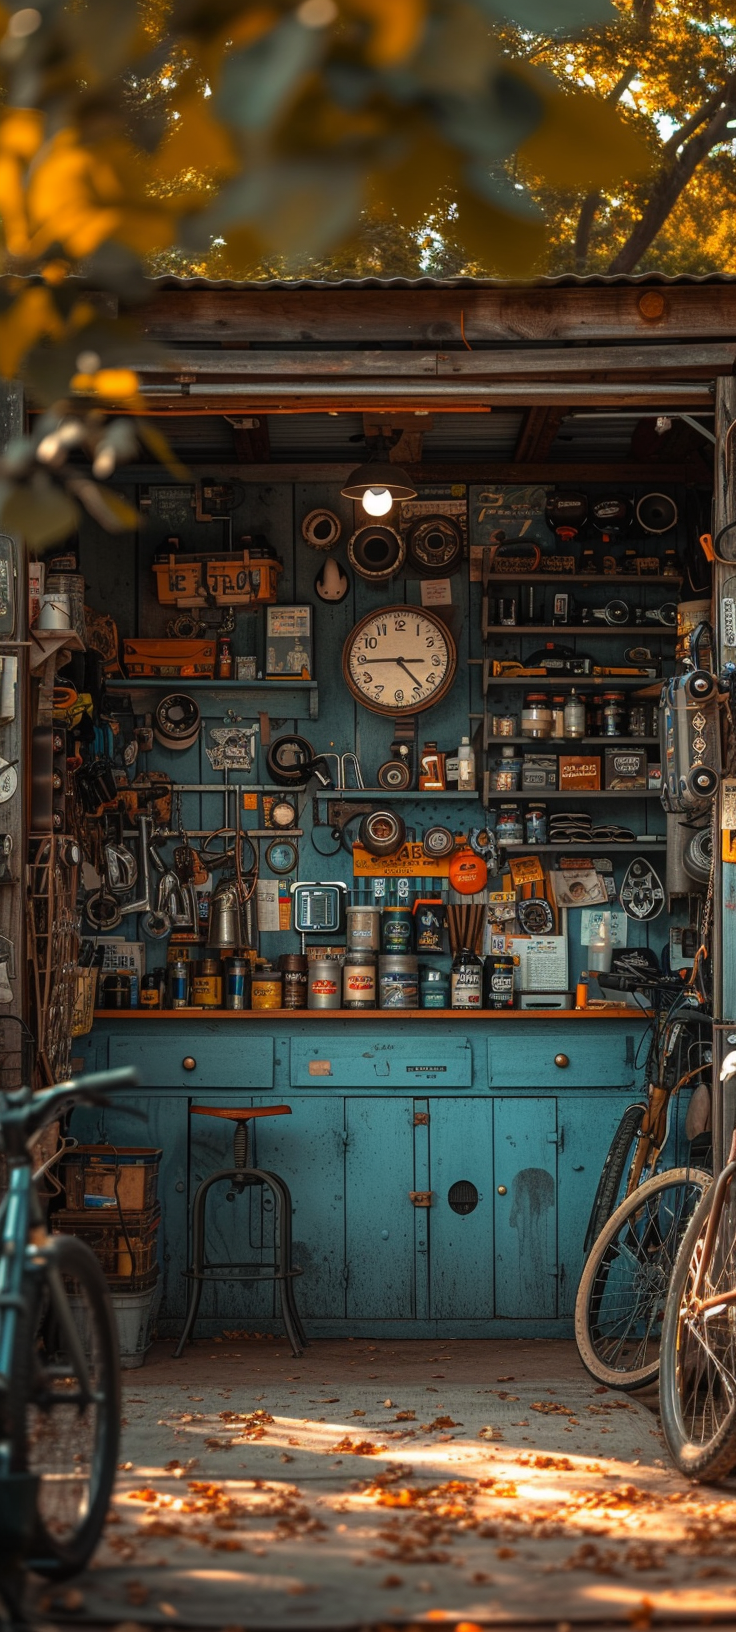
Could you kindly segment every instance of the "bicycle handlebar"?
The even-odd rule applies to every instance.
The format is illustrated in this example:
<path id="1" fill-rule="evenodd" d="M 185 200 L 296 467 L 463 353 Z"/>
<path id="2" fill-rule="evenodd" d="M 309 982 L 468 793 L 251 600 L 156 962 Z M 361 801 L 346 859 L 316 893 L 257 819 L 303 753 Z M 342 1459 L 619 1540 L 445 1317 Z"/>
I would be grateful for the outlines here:
<path id="1" fill-rule="evenodd" d="M 135 1068 L 128 1067 L 117 1070 L 100 1072 L 58 1084 L 34 1095 L 28 1087 L 0 1096 L 0 1131 L 9 1154 L 20 1155 L 30 1137 L 53 1120 L 57 1113 L 67 1104 L 107 1104 L 107 1094 L 112 1090 L 135 1088 L 140 1082 Z"/>

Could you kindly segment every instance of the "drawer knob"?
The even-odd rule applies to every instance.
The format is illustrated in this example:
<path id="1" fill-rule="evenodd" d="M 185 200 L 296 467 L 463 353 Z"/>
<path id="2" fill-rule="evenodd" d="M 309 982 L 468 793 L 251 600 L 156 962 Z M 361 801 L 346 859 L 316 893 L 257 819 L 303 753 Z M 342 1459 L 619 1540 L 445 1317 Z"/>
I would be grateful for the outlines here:
<path id="1" fill-rule="evenodd" d="M 555 1055 L 554 1062 L 558 1068 L 565 1068 L 569 1066 L 569 1057 L 563 1053 L 559 1053 Z"/>
<path id="2" fill-rule="evenodd" d="M 501 1196 L 505 1196 L 507 1193 L 507 1187 L 504 1185 L 499 1185 L 497 1188 L 497 1193 Z"/>
<path id="3" fill-rule="evenodd" d="M 185 1070 L 190 1071 L 195 1070 L 197 1062 L 195 1058 L 191 1056 L 185 1056 L 182 1062 L 182 1065 Z"/>

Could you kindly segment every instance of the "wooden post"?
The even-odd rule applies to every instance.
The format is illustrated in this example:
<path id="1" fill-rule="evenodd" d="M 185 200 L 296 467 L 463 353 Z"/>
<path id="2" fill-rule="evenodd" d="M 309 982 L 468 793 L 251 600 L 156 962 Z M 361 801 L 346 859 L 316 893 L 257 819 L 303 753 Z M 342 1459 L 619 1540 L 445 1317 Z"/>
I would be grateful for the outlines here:
<path id="1" fill-rule="evenodd" d="M 715 871 L 713 925 L 714 1029 L 713 1069 L 713 1124 L 714 1168 L 717 1173 L 725 1162 L 736 1122 L 736 1082 L 720 1085 L 720 1068 L 724 1055 L 734 1046 L 728 1038 L 736 1033 L 736 864 L 721 860 L 721 821 L 722 795 L 719 795 L 715 839 Z M 736 378 L 723 378 L 716 381 L 714 535 L 728 522 L 736 519 L 736 489 L 734 481 L 734 449 L 727 439 L 729 428 L 736 418 Z M 715 562 L 713 578 L 713 614 L 718 670 L 722 665 L 720 612 L 724 583 L 736 570 L 736 530 L 722 540 L 718 553 L 734 562 L 734 568 Z"/>
<path id="2" fill-rule="evenodd" d="M 15 630 L 13 640 L 0 642 L 0 656 L 17 657 L 18 669 L 15 720 L 0 727 L 0 755 L 7 762 L 15 762 L 18 770 L 18 791 L 8 803 L 0 807 L 0 832 L 9 834 L 12 840 L 10 863 L 13 884 L 0 884 L 0 933 L 11 941 L 15 950 L 14 974 L 11 980 L 12 1002 L 0 1006 L 0 1021 L 8 1014 L 26 1021 L 28 1016 L 25 952 L 25 881 L 28 829 L 27 753 L 28 737 L 27 703 L 28 691 L 27 606 L 27 581 L 25 555 L 22 541 L 14 537 L 16 561 L 15 599 Z M 24 426 L 23 387 L 14 382 L 0 382 L 0 449 L 5 449 L 13 439 L 22 435 Z"/>

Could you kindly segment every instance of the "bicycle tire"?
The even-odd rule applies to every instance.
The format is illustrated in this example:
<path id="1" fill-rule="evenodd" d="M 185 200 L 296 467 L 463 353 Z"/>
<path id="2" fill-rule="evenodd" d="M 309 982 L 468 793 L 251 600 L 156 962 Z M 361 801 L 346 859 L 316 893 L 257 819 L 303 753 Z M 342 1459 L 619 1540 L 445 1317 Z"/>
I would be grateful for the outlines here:
<path id="1" fill-rule="evenodd" d="M 83 1570 L 97 1545 L 106 1517 L 116 1474 L 120 1429 L 120 1363 L 117 1327 L 107 1285 L 98 1261 L 88 1247 L 74 1236 L 52 1237 L 47 1253 L 66 1283 L 72 1283 L 72 1314 L 93 1374 L 95 1401 L 81 1413 L 69 1398 L 68 1382 L 76 1376 L 71 1362 L 65 1357 L 55 1320 L 53 1295 L 44 1269 L 27 1277 L 23 1288 L 28 1311 L 19 1325 L 11 1384 L 14 1435 L 11 1455 L 15 1471 L 39 1473 L 35 1536 L 31 1544 L 30 1568 L 44 1576 L 60 1580 Z M 69 1406 L 69 1454 L 59 1442 L 63 1435 Z M 44 1371 L 44 1362 L 53 1360 L 56 1374 L 50 1381 Z M 88 1476 L 83 1458 L 86 1440 L 91 1444 Z"/>
<path id="2" fill-rule="evenodd" d="M 736 1464 L 736 1385 L 724 1416 L 707 1442 L 696 1440 L 694 1414 L 689 1428 L 686 1422 L 682 1396 L 691 1348 L 688 1328 L 693 1322 L 687 1308 L 688 1288 L 704 1237 L 713 1198 L 712 1189 L 702 1200 L 683 1239 L 671 1280 L 662 1329 L 662 1363 L 660 1375 L 660 1399 L 662 1426 L 668 1449 L 678 1469 L 691 1481 L 715 1483 L 729 1475 Z M 726 1206 L 714 1245 L 712 1263 L 717 1257 L 720 1232 L 724 1219 L 729 1238 L 726 1259 L 733 1285 L 736 1263 L 732 1224 Z M 723 1325 L 729 1348 L 733 1349 L 733 1342 L 728 1332 L 729 1322 L 720 1323 L 717 1312 L 708 1320 L 707 1343 L 715 1341 L 719 1326 Z M 715 1390 L 708 1386 L 702 1399 L 702 1407 L 705 1413 L 714 1406 Z M 707 1345 L 696 1339 L 698 1358 L 707 1352 Z M 715 1369 L 719 1385 L 723 1385 L 722 1361 Z"/>
<path id="3" fill-rule="evenodd" d="M 659 1232 L 659 1212 L 668 1190 L 685 1189 L 684 1203 L 696 1205 L 712 1178 L 703 1169 L 677 1168 L 657 1174 L 640 1186 L 617 1207 L 595 1243 L 583 1268 L 575 1305 L 575 1336 L 582 1363 L 597 1382 L 625 1391 L 634 1391 L 656 1381 L 659 1369 L 659 1353 L 638 1363 L 644 1341 L 645 1350 L 654 1337 L 658 1303 L 663 1303 L 676 1252 L 683 1235 L 681 1210 L 674 1214 L 669 1225 L 666 1212 L 662 1220 L 669 1228 L 662 1245 L 663 1263 L 656 1262 L 648 1244 L 639 1242 L 634 1230 L 640 1226 L 645 1236 L 650 1227 Z M 633 1281 L 642 1281 L 641 1299 L 627 1311 L 625 1298 L 637 1295 L 637 1286 L 629 1295 L 625 1283 L 626 1265 L 634 1262 Z M 613 1266 L 620 1261 L 623 1269 L 622 1315 L 617 1316 L 616 1285 L 611 1294 L 610 1279 Z M 605 1299 L 613 1305 L 606 1317 L 613 1323 L 607 1336 L 598 1327 Z M 644 1320 L 644 1339 L 628 1336 Z M 633 1355 L 623 1347 L 628 1340 L 634 1345 Z M 611 1354 L 616 1353 L 616 1363 L 611 1363 Z"/>
<path id="4" fill-rule="evenodd" d="M 643 1116 L 647 1110 L 646 1103 L 636 1103 L 627 1107 L 614 1134 L 605 1159 L 590 1216 L 584 1243 L 584 1252 L 586 1257 L 614 1211 L 622 1179 L 630 1164 L 634 1145 L 639 1133 Z"/>

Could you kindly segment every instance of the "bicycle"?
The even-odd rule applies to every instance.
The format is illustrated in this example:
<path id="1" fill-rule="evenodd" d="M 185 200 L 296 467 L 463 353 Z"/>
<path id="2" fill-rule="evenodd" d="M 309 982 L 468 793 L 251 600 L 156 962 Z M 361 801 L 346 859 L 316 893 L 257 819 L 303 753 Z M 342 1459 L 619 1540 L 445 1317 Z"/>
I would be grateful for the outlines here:
<path id="1" fill-rule="evenodd" d="M 76 1237 L 47 1234 L 28 1147 L 33 1135 L 73 1105 L 108 1105 L 108 1091 L 137 1086 L 136 1071 L 126 1069 L 96 1074 L 33 1094 L 28 1087 L 0 1095 L 0 1133 L 8 1167 L 8 1189 L 0 1213 L 0 1589 L 12 1617 L 19 1621 L 23 1564 L 48 1577 L 60 1580 L 81 1570 L 90 1558 L 102 1531 L 115 1478 L 120 1426 L 120 1364 L 116 1321 L 103 1271 L 89 1248 Z"/>
<path id="2" fill-rule="evenodd" d="M 646 979 L 640 973 L 620 977 L 619 989 L 643 990 L 670 998 L 665 1012 L 657 1014 L 647 1064 L 652 1073 L 647 1104 L 629 1107 L 613 1140 L 600 1181 L 586 1239 L 587 1256 L 576 1298 L 575 1335 L 582 1362 L 597 1381 L 629 1392 L 655 1382 L 658 1375 L 661 1327 L 666 1293 L 677 1253 L 692 1214 L 710 1183 L 710 1174 L 703 1168 L 690 1166 L 655 1172 L 669 1132 L 671 1108 L 676 1094 L 686 1083 L 701 1075 L 710 1055 L 700 1038 L 688 1040 L 687 1047 L 704 1056 L 684 1071 L 679 1070 L 688 1024 L 711 1020 L 699 1007 L 690 1009 L 692 986 L 666 978 Z M 629 1170 L 623 1201 L 614 1205 L 628 1160 Z"/>
<path id="3" fill-rule="evenodd" d="M 681 1472 L 694 1482 L 717 1481 L 727 1476 L 736 1465 L 736 1200 L 732 1182 L 736 1173 L 736 1133 L 734 1129 L 728 1161 L 693 1216 L 673 1271 L 663 1322 L 660 1398 L 663 1431 L 671 1455 Z M 736 1075 L 736 1051 L 725 1058 L 720 1079 L 724 1081 Z"/>

